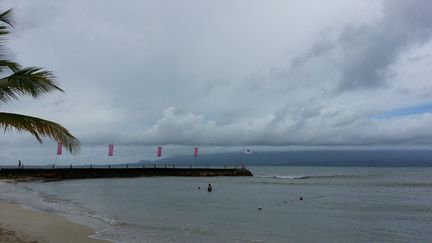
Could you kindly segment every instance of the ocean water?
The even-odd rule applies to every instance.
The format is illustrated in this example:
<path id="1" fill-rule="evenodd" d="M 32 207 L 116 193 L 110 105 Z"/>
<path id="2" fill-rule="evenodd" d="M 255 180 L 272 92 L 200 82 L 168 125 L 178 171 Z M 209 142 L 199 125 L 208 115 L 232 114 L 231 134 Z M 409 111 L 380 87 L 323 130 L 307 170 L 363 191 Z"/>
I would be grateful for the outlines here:
<path id="1" fill-rule="evenodd" d="M 432 242 L 432 168 L 377 168 L 355 167 L 281 167 L 249 167 L 255 177 L 162 177 L 115 179 L 98 179 L 76 180 L 42 183 L 38 182 L 0 185 L 0 198 L 26 205 L 37 210 L 59 213 L 81 223 L 90 225 L 96 229 L 98 238 L 109 239 L 119 242 Z M 208 193 L 206 189 L 209 182 L 213 185 L 213 192 Z"/>

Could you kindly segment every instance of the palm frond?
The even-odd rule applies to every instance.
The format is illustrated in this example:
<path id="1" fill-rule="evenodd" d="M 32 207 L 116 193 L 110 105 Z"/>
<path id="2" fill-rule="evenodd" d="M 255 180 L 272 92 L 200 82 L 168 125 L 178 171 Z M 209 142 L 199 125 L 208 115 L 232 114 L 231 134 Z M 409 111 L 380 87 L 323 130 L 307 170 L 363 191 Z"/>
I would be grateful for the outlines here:
<path id="1" fill-rule="evenodd" d="M 10 69 L 13 73 L 6 77 L 0 78 L 0 103 L 5 103 L 13 99 L 17 99 L 21 96 L 29 95 L 36 98 L 43 94 L 54 91 L 63 91 L 57 84 L 55 76 L 50 72 L 37 67 L 29 67 L 22 69 L 19 64 L 8 60 L 3 60 L 2 50 L 4 42 L 13 27 L 12 14 L 12 9 L 4 11 L 0 11 L 0 73 L 6 68 Z M 15 130 L 19 132 L 29 132 L 41 143 L 44 141 L 41 139 L 47 137 L 62 143 L 69 152 L 76 153 L 80 150 L 80 141 L 71 134 L 68 130 L 59 124 L 35 117 L 27 116 L 19 114 L 0 112 L 0 129 L 4 129 L 4 131 Z"/>
<path id="2" fill-rule="evenodd" d="M 12 27 L 13 27 L 12 10 L 13 9 L 11 9 L 4 11 L 0 12 L 0 22 L 2 22 Z"/>
<path id="3" fill-rule="evenodd" d="M 2 11 L 0 13 L 0 46 L 3 45 L 3 44 L 7 38 L 6 37 L 10 32 L 10 28 L 13 27 L 12 22 L 13 24 L 12 17 L 12 9 L 8 9 L 10 10 Z"/>
<path id="4" fill-rule="evenodd" d="M 2 36 L 9 34 L 9 28 L 6 26 L 0 25 L 0 37 L 4 38 Z"/>
<path id="5" fill-rule="evenodd" d="M 14 72 L 18 72 L 21 68 L 19 64 L 12 61 L 6 60 L 0 60 L 0 72 L 2 71 L 4 67 L 6 67 L 13 71 Z"/>
<path id="6" fill-rule="evenodd" d="M 0 13 L 0 36 L 3 40 L 3 36 L 4 36 L 10 33 L 9 32 L 10 27 L 13 27 L 12 20 L 12 9 L 8 9 L 10 10 L 2 11 Z"/>
<path id="7" fill-rule="evenodd" d="M 35 117 L 27 116 L 19 114 L 12 113 L 8 113 L 0 112 L 0 128 L 4 129 L 5 132 L 12 130 L 16 130 L 19 132 L 29 132 L 35 136 L 39 143 L 43 143 L 42 138 L 47 137 L 62 143 L 69 152 L 73 153 L 77 153 L 80 148 L 80 144 L 79 140 L 70 134 L 68 130 L 59 124 L 49 121 Z"/>
<path id="8" fill-rule="evenodd" d="M 28 67 L 14 73 L 7 77 L 0 79 L 0 102 L 7 102 L 13 99 L 17 99 L 23 95 L 29 95 L 36 98 L 43 94 L 54 91 L 63 91 L 57 84 L 55 80 L 55 76 L 50 72 L 36 67 Z"/>

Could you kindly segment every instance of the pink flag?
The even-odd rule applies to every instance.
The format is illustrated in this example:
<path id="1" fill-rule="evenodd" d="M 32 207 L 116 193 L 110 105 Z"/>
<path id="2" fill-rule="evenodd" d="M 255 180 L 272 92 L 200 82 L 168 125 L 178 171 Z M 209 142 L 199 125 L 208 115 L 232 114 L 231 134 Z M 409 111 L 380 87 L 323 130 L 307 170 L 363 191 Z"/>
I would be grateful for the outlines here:
<path id="1" fill-rule="evenodd" d="M 57 151 L 57 155 L 61 155 L 62 153 L 62 143 L 60 142 L 58 142 Z"/>
<path id="2" fill-rule="evenodd" d="M 108 149 L 108 156 L 113 156 L 114 146 L 113 144 L 109 144 Z"/>
<path id="3" fill-rule="evenodd" d="M 197 157 L 198 155 L 198 147 L 195 147 L 194 150 L 194 157 Z"/>
<path id="4" fill-rule="evenodd" d="M 157 148 L 157 157 L 162 157 L 162 148 L 163 147 L 159 146 Z"/>

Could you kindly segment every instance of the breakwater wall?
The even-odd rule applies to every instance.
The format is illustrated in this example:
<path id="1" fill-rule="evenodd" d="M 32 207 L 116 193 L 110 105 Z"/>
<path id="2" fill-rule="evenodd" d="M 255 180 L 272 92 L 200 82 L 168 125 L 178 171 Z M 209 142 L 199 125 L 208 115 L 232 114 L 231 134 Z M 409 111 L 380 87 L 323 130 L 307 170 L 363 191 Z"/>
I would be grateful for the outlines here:
<path id="1" fill-rule="evenodd" d="M 99 178 L 145 177 L 168 176 L 187 176 L 191 177 L 218 176 L 254 176 L 251 172 L 245 168 L 235 169 L 231 168 L 172 168 L 0 168 L 0 179 L 16 179 L 14 180 L 24 179 L 61 180 L 72 179 Z"/>

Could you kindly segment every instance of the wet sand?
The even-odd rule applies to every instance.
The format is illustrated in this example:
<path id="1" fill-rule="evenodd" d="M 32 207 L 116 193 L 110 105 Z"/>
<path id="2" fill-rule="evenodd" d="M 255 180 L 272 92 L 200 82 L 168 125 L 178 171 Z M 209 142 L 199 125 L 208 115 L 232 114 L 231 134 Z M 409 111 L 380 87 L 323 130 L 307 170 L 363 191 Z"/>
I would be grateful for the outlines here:
<path id="1" fill-rule="evenodd" d="M 0 242 L 8 243 L 13 242 L 37 243 L 54 242 L 70 243 L 74 242 L 91 243 L 97 243 L 110 242 L 90 238 L 88 237 L 95 234 L 94 230 L 86 226 L 74 223 L 61 216 L 49 213 L 32 211 L 32 210 L 25 209 L 18 205 L 14 204 L 0 202 Z"/>

